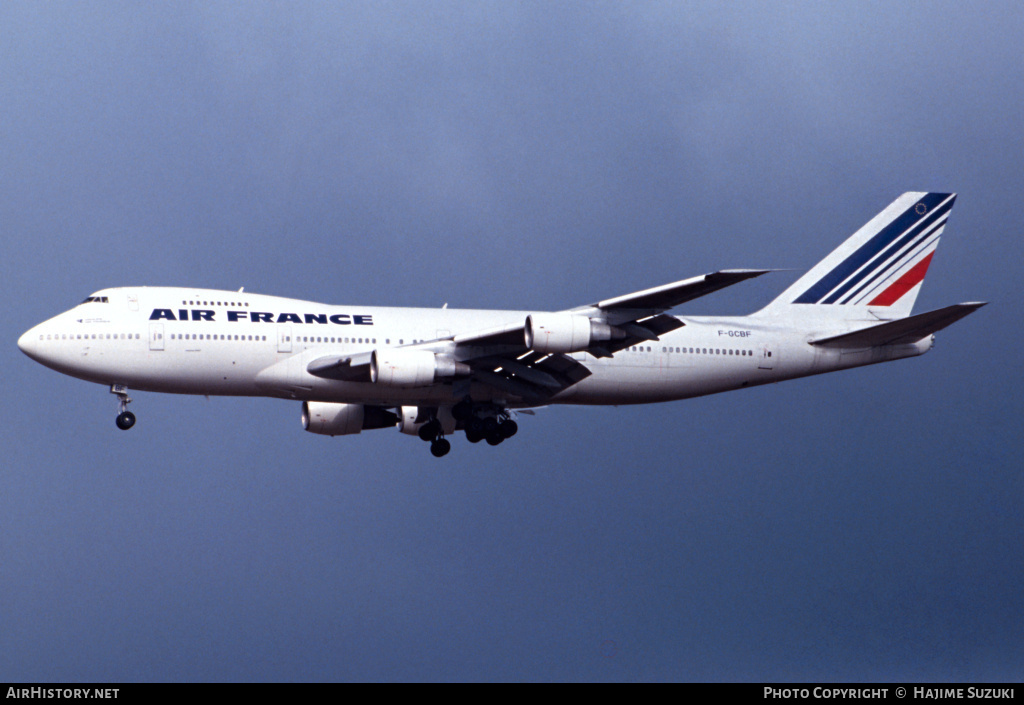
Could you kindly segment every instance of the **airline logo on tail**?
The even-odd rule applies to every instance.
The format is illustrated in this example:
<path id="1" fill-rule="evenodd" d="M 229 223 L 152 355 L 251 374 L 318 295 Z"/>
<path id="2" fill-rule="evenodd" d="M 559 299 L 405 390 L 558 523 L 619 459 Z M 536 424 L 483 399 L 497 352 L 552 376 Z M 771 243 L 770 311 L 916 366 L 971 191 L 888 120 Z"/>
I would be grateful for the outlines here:
<path id="1" fill-rule="evenodd" d="M 820 264 L 828 271 L 793 300 L 793 304 L 891 306 L 922 282 L 955 199 L 955 194 L 924 193 L 907 194 L 862 228 L 849 241 L 856 248 L 850 253 L 841 248 Z M 915 196 L 907 206 L 905 196 Z"/>

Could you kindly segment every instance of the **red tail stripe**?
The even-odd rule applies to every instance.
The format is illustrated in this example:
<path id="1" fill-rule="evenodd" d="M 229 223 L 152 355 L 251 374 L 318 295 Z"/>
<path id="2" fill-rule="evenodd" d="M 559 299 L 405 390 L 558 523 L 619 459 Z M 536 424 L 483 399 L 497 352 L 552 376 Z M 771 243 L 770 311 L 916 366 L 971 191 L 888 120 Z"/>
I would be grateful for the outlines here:
<path id="1" fill-rule="evenodd" d="M 897 301 L 912 288 L 923 280 L 927 272 L 934 250 L 882 292 L 878 296 L 868 303 L 869 306 L 889 306 Z"/>

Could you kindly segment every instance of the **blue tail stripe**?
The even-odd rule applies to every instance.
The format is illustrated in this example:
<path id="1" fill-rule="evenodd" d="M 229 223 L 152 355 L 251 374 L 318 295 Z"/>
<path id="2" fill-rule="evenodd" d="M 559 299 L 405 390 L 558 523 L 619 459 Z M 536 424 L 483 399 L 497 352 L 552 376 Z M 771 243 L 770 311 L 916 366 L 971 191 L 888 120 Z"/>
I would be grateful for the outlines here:
<path id="1" fill-rule="evenodd" d="M 929 232 L 930 227 L 948 213 L 952 206 L 952 200 L 944 206 L 930 213 L 911 229 L 905 236 L 900 238 L 878 258 L 876 266 L 886 262 L 909 242 L 918 237 L 926 237 L 922 233 Z M 869 277 L 874 269 L 866 269 L 846 283 L 821 303 L 830 304 L 834 303 L 852 288 Z M 889 262 L 889 266 L 895 263 Z M 883 266 L 883 270 L 889 268 Z"/>
<path id="2" fill-rule="evenodd" d="M 887 274 L 895 267 L 901 266 L 909 257 L 913 257 L 921 244 L 933 238 L 945 225 L 946 217 L 942 217 L 934 229 L 929 224 L 916 240 L 908 247 L 904 256 L 894 259 L 884 266 L 876 270 L 874 274 L 868 278 L 840 303 L 845 304 L 850 302 L 872 286 L 879 278 Z M 887 253 L 880 261 L 884 262 L 886 257 L 892 253 Z"/>
<path id="3" fill-rule="evenodd" d="M 841 263 L 796 299 L 793 303 L 817 303 L 837 286 L 871 259 L 900 235 L 920 221 L 930 219 L 932 209 L 951 194 L 929 193 L 899 216 Z M 915 210 L 916 206 L 922 203 L 928 208 L 928 214 L 924 218 Z"/>

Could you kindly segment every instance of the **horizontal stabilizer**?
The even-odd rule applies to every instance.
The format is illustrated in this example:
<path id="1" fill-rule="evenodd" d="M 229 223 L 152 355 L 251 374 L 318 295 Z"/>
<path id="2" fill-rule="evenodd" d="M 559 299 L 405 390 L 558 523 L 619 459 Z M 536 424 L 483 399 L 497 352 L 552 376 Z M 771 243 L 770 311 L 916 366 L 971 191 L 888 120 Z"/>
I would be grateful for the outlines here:
<path id="1" fill-rule="evenodd" d="M 886 345 L 908 344 L 913 343 L 946 327 L 984 306 L 986 302 L 972 302 L 954 305 L 937 310 L 894 321 L 883 323 L 853 332 L 811 341 L 812 345 L 827 347 L 856 348 L 863 348 Z"/>

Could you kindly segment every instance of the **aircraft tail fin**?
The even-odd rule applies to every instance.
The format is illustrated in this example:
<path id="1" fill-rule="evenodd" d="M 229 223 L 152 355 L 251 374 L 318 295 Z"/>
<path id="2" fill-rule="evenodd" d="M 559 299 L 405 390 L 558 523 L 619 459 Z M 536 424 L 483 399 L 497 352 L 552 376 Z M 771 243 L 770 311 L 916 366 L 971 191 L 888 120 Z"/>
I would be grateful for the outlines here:
<path id="1" fill-rule="evenodd" d="M 909 316 L 956 197 L 948 193 L 906 192 L 874 217 L 761 311 L 757 315 L 808 315 L 836 320 L 895 320 Z"/>

